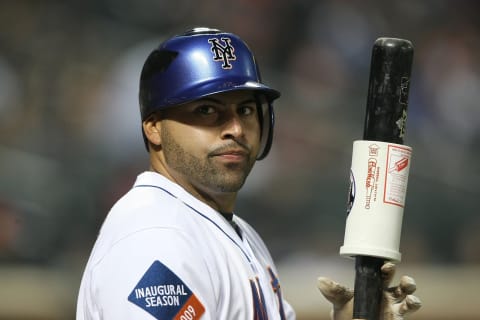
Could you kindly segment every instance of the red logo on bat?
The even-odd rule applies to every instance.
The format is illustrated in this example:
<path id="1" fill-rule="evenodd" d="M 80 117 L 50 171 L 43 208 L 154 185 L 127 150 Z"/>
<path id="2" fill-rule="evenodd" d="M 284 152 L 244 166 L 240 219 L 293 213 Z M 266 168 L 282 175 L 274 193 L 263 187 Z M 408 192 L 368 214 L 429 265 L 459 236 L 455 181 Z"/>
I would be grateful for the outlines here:
<path id="1" fill-rule="evenodd" d="M 393 172 L 395 172 L 393 171 L 399 172 L 404 169 L 408 166 L 409 160 L 409 159 L 405 157 L 395 162 L 393 167 L 388 171 Z"/>

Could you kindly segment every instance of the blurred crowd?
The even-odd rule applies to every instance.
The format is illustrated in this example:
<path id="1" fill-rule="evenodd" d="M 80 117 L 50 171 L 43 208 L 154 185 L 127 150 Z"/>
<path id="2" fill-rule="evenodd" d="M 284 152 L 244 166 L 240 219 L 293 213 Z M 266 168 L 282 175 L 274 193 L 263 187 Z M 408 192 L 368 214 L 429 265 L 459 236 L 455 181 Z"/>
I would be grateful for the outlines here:
<path id="1" fill-rule="evenodd" d="M 131 186 L 137 174 L 148 168 L 147 154 L 142 143 L 137 95 L 140 70 L 148 53 L 165 38 L 196 26 L 210 26 L 239 34 L 256 54 L 265 82 L 283 92 L 275 106 L 277 119 L 272 154 L 258 164 L 240 196 L 236 212 L 252 223 L 264 237 L 276 260 L 282 260 L 297 255 L 337 255 L 343 240 L 352 141 L 362 138 L 371 51 L 374 40 L 383 36 L 403 38 L 412 41 L 415 51 L 405 143 L 414 148 L 404 219 L 401 250 L 407 262 L 456 264 L 480 262 L 480 215 L 476 213 L 480 172 L 480 23 L 478 16 L 479 3 L 472 1 L 392 1 L 242 0 L 231 2 L 216 0 L 195 1 L 189 0 L 70 0 L 18 1 L 0 0 L 0 262 L 7 264 L 53 264 L 75 257 L 83 265 L 103 219 L 111 205 Z"/>

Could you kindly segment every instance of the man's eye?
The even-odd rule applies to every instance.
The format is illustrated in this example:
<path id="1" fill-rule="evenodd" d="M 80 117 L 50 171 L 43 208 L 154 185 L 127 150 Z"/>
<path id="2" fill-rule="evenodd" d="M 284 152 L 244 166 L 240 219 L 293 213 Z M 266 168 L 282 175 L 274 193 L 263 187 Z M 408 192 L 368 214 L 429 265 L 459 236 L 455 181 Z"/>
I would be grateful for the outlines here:
<path id="1" fill-rule="evenodd" d="M 241 106 L 238 111 L 240 115 L 245 115 L 245 116 L 254 114 L 256 109 L 254 106 L 250 106 L 246 105 L 247 106 Z"/>
<path id="2" fill-rule="evenodd" d="M 215 112 L 215 108 L 211 106 L 207 105 L 203 105 L 196 108 L 195 111 L 200 114 L 205 115 L 213 114 Z"/>

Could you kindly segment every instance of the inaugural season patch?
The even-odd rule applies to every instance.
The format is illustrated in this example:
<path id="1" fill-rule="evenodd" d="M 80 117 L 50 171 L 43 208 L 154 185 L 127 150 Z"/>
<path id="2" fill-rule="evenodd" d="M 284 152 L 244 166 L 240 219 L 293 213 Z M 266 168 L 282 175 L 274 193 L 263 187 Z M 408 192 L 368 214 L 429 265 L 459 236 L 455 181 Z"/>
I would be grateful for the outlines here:
<path id="1" fill-rule="evenodd" d="M 146 272 L 130 294 L 128 300 L 152 315 L 155 319 L 162 320 L 166 319 L 181 320 L 189 320 L 200 319 L 205 310 L 203 306 L 192 292 L 176 274 L 159 261 L 155 261 Z"/>

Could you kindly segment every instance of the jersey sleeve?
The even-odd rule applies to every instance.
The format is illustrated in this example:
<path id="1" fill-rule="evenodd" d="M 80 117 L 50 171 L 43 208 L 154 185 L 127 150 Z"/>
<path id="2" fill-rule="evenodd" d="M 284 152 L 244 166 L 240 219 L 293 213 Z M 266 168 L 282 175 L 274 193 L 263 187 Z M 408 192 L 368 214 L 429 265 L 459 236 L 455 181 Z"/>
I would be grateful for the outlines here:
<path id="1" fill-rule="evenodd" d="M 114 244 L 92 268 L 91 281 L 91 295 L 94 299 L 101 319 L 129 320 L 134 319 L 216 319 L 215 312 L 215 292 L 211 281 L 209 269 L 200 252 L 190 238 L 180 230 L 156 227 L 138 231 L 123 238 Z"/>

